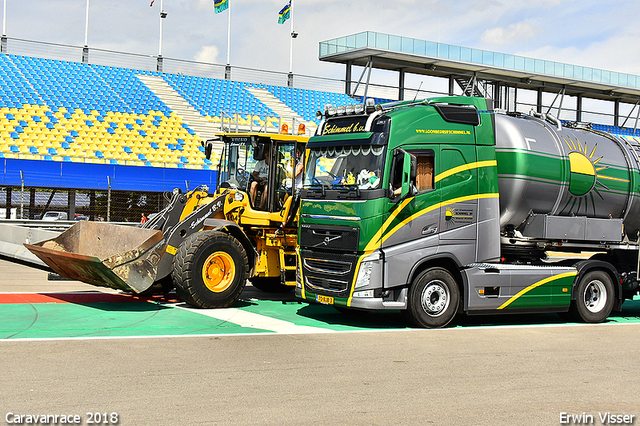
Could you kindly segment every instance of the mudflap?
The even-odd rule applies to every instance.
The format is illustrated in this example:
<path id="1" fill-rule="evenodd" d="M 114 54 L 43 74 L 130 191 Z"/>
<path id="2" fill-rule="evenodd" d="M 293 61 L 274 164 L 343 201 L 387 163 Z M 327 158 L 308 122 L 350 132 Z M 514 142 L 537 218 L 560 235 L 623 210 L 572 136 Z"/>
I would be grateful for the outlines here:
<path id="1" fill-rule="evenodd" d="M 140 293 L 148 289 L 156 280 L 157 266 L 165 251 L 165 244 L 162 232 L 157 230 L 99 222 L 80 221 L 55 238 L 43 241 L 36 244 L 24 244 L 27 248 L 61 276 L 99 286 Z"/>

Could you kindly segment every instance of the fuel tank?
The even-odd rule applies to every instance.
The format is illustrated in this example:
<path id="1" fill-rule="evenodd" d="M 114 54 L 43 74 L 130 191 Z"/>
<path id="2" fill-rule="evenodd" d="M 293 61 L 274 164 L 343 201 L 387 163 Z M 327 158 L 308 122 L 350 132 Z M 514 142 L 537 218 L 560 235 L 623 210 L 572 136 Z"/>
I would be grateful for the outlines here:
<path id="1" fill-rule="evenodd" d="M 495 113 L 496 147 L 500 209 L 500 225 L 502 231 L 511 227 L 520 228 L 534 215 L 547 215 L 551 217 L 577 217 L 621 220 L 626 234 L 635 241 L 640 228 L 639 167 L 640 140 L 629 136 L 619 136 L 584 128 L 571 128 L 559 125 L 555 120 L 549 121 L 529 116 L 519 117 Z"/>

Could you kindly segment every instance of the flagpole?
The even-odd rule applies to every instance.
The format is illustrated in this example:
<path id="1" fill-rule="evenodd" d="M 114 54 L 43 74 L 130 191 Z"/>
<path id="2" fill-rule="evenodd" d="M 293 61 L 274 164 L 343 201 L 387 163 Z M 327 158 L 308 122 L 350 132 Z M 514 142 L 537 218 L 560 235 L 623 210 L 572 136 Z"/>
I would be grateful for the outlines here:
<path id="1" fill-rule="evenodd" d="M 290 44 L 290 64 L 287 85 L 289 87 L 293 87 L 293 70 L 292 72 L 293 66 L 293 41 L 298 35 L 294 30 L 294 0 L 291 0 L 290 5 L 291 32 L 290 37 L 291 37 Z"/>
<path id="2" fill-rule="evenodd" d="M 90 0 L 87 0 L 86 5 L 86 14 L 85 31 L 84 44 L 82 56 L 82 62 L 87 64 L 88 60 L 88 40 L 89 18 L 89 12 Z M 5 3 L 6 5 L 6 0 Z"/>
<path id="3" fill-rule="evenodd" d="M 292 74 L 293 49 L 294 29 L 294 7 L 293 9 L 294 4 L 294 0 L 291 0 L 290 12 L 291 18 L 291 30 L 290 51 L 290 64 L 289 73 Z"/>
<path id="4" fill-rule="evenodd" d="M 228 21 L 227 44 L 227 54 L 225 72 L 225 79 L 230 81 L 231 77 L 230 56 L 230 39 L 231 31 L 230 33 L 231 19 L 231 7 L 229 3 L 227 13 L 228 11 Z"/>
<path id="5" fill-rule="evenodd" d="M 160 5 L 160 24 L 159 43 L 159 52 L 158 56 L 162 58 L 162 52 L 163 32 L 163 23 L 162 14 L 164 10 L 163 7 L 163 0 L 161 0 Z"/>
<path id="6" fill-rule="evenodd" d="M 0 41 L 0 52 L 5 53 L 7 52 L 7 44 L 6 29 L 6 25 L 7 17 L 6 19 L 7 11 L 7 0 L 4 0 L 3 11 L 3 28 L 2 35 Z"/>
<path id="7" fill-rule="evenodd" d="M 164 10 L 163 5 L 163 0 L 161 0 L 160 5 L 160 18 L 159 51 L 157 59 L 157 66 L 156 68 L 158 72 L 163 72 L 163 58 L 162 54 L 163 36 L 163 20 L 166 18 L 167 14 Z"/>
<path id="8" fill-rule="evenodd" d="M 4 0 L 3 13 L 3 31 L 2 36 L 6 36 L 6 23 L 7 5 L 7 0 Z"/>
<path id="9" fill-rule="evenodd" d="M 230 66 L 230 38 L 231 12 L 231 7 L 229 3 L 228 12 L 228 25 L 227 44 L 227 57 L 226 64 Z"/>

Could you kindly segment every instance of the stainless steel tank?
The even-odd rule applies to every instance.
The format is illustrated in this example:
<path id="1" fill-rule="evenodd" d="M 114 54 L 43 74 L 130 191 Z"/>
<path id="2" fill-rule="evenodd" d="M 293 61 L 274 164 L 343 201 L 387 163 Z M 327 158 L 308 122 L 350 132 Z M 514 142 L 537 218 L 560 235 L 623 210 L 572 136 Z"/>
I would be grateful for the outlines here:
<path id="1" fill-rule="evenodd" d="M 501 230 L 510 225 L 518 228 L 532 213 L 553 216 L 572 216 L 592 218 L 617 218 L 623 220 L 625 233 L 635 240 L 640 226 L 640 209 L 638 167 L 638 153 L 640 147 L 636 141 L 585 129 L 563 127 L 534 117 L 517 117 L 495 114 L 496 150 L 501 213 L 500 220 Z"/>

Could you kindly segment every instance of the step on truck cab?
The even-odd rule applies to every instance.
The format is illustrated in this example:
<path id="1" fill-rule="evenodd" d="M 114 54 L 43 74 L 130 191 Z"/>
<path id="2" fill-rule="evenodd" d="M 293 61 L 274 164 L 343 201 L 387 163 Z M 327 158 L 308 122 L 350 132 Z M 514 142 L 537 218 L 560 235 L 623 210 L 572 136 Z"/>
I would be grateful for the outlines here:
<path id="1" fill-rule="evenodd" d="M 566 313 L 578 321 L 600 322 L 638 292 L 638 237 L 640 230 L 639 142 L 592 130 L 586 126 L 563 127 L 555 117 L 537 114 L 510 114 L 494 112 L 490 99 L 468 97 L 445 97 L 380 105 L 360 105 L 353 109 L 327 107 L 315 136 L 310 139 L 301 203 L 296 294 L 304 300 L 333 305 L 340 310 L 402 310 L 412 323 L 422 327 L 445 327 L 458 313 L 479 314 L 546 312 Z M 590 258 L 572 258 L 565 253 L 595 252 Z M 568 258 L 552 263 L 549 251 L 559 252 Z"/>

